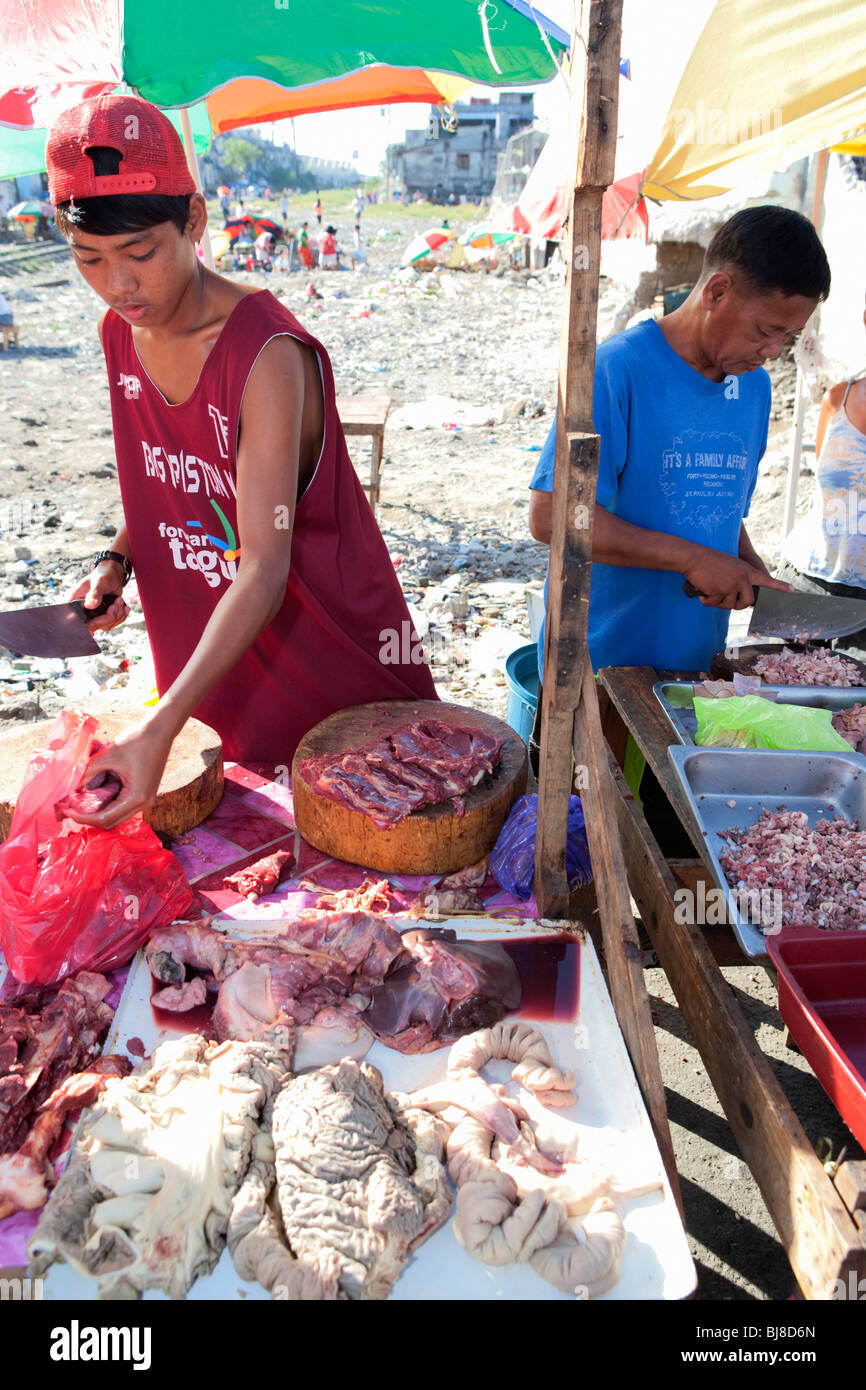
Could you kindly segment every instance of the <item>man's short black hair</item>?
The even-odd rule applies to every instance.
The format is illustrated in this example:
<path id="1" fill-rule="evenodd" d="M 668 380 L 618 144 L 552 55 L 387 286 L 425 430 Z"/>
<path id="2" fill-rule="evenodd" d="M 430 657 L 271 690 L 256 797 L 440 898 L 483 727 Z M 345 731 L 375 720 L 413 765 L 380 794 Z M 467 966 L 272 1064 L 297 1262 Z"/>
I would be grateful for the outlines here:
<path id="1" fill-rule="evenodd" d="M 734 270 L 739 273 L 747 288 L 756 293 L 780 292 L 788 296 L 797 296 L 824 301 L 829 294 L 831 279 L 830 267 L 822 244 L 812 223 L 800 213 L 773 205 L 764 205 L 739 211 L 715 233 L 706 252 L 702 273 L 704 277 L 718 270 Z"/>
<path id="2" fill-rule="evenodd" d="M 123 194 L 63 202 L 57 205 L 55 213 L 56 224 L 63 235 L 68 237 L 76 230 L 92 235 L 105 236 L 144 230 L 152 226 L 171 221 L 182 235 L 189 219 L 190 195 L 153 195 Z M 94 171 L 97 176 L 117 174 L 121 156 L 119 152 L 109 147 L 93 147 L 86 152 L 94 164 Z"/>

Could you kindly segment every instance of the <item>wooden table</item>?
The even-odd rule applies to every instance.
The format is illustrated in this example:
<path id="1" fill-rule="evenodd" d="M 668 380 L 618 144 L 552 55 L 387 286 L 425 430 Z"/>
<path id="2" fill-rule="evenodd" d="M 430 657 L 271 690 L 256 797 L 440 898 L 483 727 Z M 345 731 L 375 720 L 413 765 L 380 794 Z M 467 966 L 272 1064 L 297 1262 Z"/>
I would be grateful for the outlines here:
<path id="1" fill-rule="evenodd" d="M 741 1151 L 757 1182 L 805 1297 L 831 1299 L 837 1279 L 848 1288 L 866 1273 L 866 1232 L 860 1231 L 866 1200 L 866 1163 L 842 1163 L 833 1181 L 825 1170 L 754 1037 L 718 965 L 745 963 L 729 927 L 708 928 L 676 922 L 674 894 L 679 886 L 694 888 L 702 877 L 710 889 L 717 886 L 704 855 L 691 861 L 665 860 L 623 776 L 617 758 L 609 752 L 610 773 L 614 784 L 616 813 L 630 889 Z M 599 677 L 611 703 L 604 724 L 610 747 L 622 749 L 624 728 L 634 737 L 680 820 L 700 851 L 704 842 L 666 752 L 677 740 L 651 688 L 661 674 L 648 667 L 604 669 Z"/>
<path id="2" fill-rule="evenodd" d="M 369 436 L 372 440 L 370 482 L 364 485 L 374 516 L 379 499 L 380 477 L 383 456 L 385 427 L 391 407 L 391 396 L 386 393 L 366 393 L 353 396 L 338 396 L 336 400 L 337 410 L 345 436 Z"/>

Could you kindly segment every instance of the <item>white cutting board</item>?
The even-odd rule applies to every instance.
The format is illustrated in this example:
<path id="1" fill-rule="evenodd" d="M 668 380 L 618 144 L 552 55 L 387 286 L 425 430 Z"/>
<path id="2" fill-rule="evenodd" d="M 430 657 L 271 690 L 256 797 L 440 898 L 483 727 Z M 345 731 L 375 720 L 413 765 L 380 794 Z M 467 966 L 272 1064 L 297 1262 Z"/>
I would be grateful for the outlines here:
<path id="1" fill-rule="evenodd" d="M 603 1301 L 684 1299 L 696 1288 L 696 1275 L 684 1231 L 591 940 L 579 941 L 580 1001 L 573 1019 L 534 1021 L 547 1041 L 556 1064 L 575 1073 L 578 1102 L 571 1110 L 556 1112 L 558 1118 L 577 1127 L 582 1155 L 600 1158 L 615 1171 L 624 1168 L 631 1182 L 644 1183 L 657 1176 L 663 1186 L 646 1196 L 618 1203 L 628 1233 L 620 1279 Z M 412 1255 L 390 1296 L 391 1300 L 574 1300 L 542 1280 L 528 1265 L 486 1266 L 466 1253 L 455 1240 L 451 1218 Z M 150 1006 L 151 977 L 141 952 L 136 958 L 105 1044 L 105 1052 L 124 1052 L 129 1038 L 140 1037 L 148 1052 L 172 1034 L 156 1026 Z M 407 1057 L 376 1042 L 365 1059 L 381 1070 L 386 1090 L 410 1091 L 445 1078 L 449 1049 Z M 260 1285 L 239 1280 L 227 1249 L 210 1275 L 195 1282 L 186 1297 L 195 1300 L 268 1298 Z M 429 925 L 452 927 L 461 938 L 480 940 L 550 935 L 550 929 L 530 920 L 518 925 L 466 917 Z M 97 1284 L 78 1275 L 67 1265 L 53 1264 L 44 1278 L 45 1299 L 94 1299 Z M 252 932 L 242 920 L 216 919 L 213 926 L 224 925 L 235 939 L 266 939 L 270 929 L 257 922 Z M 484 1070 L 490 1079 L 508 1081 L 508 1064 L 495 1063 Z M 533 1115 L 546 1113 L 524 1090 L 519 1093 Z M 163 1299 L 162 1293 L 148 1290 L 144 1299 Z"/>

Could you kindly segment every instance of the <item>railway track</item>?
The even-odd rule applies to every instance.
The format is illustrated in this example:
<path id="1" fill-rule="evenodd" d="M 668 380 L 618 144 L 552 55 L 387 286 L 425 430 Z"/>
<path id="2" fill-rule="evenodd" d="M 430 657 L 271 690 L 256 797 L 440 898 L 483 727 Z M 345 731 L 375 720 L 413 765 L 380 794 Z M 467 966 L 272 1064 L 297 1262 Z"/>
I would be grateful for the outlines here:
<path id="1" fill-rule="evenodd" d="M 64 268 L 71 255 L 67 246 L 53 243 L 37 244 L 13 244 L 0 245 L 0 277 L 7 278 L 22 275 L 30 275 Z"/>

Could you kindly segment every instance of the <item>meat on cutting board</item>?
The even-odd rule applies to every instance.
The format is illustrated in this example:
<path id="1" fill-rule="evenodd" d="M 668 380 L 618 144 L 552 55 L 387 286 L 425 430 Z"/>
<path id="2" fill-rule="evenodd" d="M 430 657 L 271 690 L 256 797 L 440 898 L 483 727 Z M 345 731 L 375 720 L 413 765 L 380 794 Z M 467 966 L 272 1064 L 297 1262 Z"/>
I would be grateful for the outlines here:
<path id="1" fill-rule="evenodd" d="M 432 718 L 412 722 L 376 740 L 370 747 L 301 761 L 300 772 L 313 790 L 345 806 L 368 815 L 379 828 L 386 829 L 421 807 L 453 799 L 458 816 L 463 812 L 462 796 L 500 763 L 504 740 L 471 727 L 453 726 Z"/>

